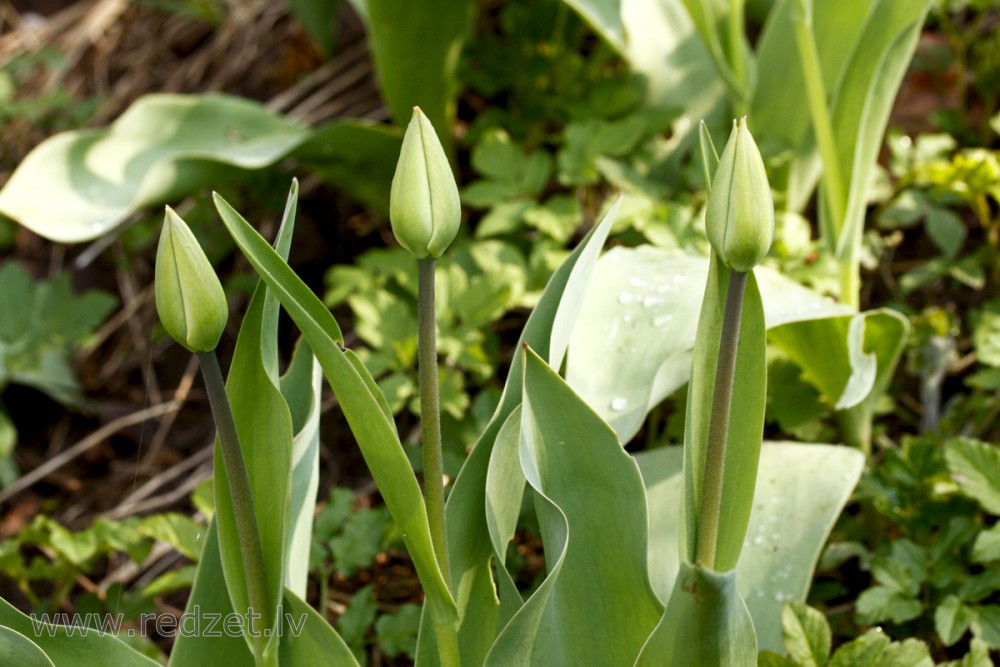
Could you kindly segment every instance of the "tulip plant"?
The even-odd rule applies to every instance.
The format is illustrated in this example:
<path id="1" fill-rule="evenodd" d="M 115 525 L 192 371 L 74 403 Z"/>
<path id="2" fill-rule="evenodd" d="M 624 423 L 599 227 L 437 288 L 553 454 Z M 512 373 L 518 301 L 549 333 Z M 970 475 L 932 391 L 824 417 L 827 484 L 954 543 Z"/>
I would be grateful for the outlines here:
<path id="1" fill-rule="evenodd" d="M 416 108 L 402 145 L 389 208 L 394 236 L 419 266 L 419 362 L 424 466 L 422 490 L 404 452 L 388 403 L 368 370 L 345 344 L 336 319 L 286 264 L 296 206 L 295 183 L 273 248 L 219 195 L 214 202 L 227 229 L 261 278 L 243 321 L 226 384 L 214 352 L 229 315 L 219 281 L 184 221 L 168 208 L 157 257 L 155 302 L 167 333 L 199 357 L 218 432 L 215 485 L 217 513 L 208 535 L 187 612 L 235 614 L 246 621 L 238 637 L 181 636 L 169 660 L 174 667 L 357 665 L 355 658 L 331 626 L 304 602 L 308 547 L 318 471 L 317 422 L 320 373 L 330 385 L 409 552 L 425 596 L 416 663 L 449 667 L 532 665 L 756 665 L 758 647 L 779 649 L 781 603 L 804 598 L 821 545 L 860 474 L 863 456 L 849 448 L 762 444 L 766 372 L 763 304 L 754 269 L 772 243 L 774 216 L 767 176 L 744 119 L 736 123 L 721 158 L 705 132 L 701 143 L 711 190 L 706 225 L 712 250 L 691 371 L 684 446 L 631 456 L 610 426 L 558 375 L 601 249 L 616 215 L 615 203 L 552 277 L 521 336 L 499 405 L 448 493 L 442 471 L 433 293 L 435 264 L 455 236 L 461 219 L 457 187 L 444 151 L 428 119 Z M 72 650 L 103 651 L 121 666 L 152 664 L 105 634 L 31 636 L 25 618 L 4 606 L 0 611 L 0 649 L 36 656 L 38 664 L 75 665 Z M 526 498 L 537 517 L 546 556 L 547 577 L 526 599 L 515 585 L 505 557 Z M 302 338 L 284 377 L 277 370 L 277 319 L 279 302 L 301 331 Z M 749 536 L 780 522 L 787 533 L 767 553 L 748 551 Z M 760 505 L 754 496 L 762 482 L 787 494 L 787 501 Z M 806 461 L 822 461 L 819 478 L 804 473 Z M 775 591 L 778 580 L 795 582 L 794 590 Z"/>

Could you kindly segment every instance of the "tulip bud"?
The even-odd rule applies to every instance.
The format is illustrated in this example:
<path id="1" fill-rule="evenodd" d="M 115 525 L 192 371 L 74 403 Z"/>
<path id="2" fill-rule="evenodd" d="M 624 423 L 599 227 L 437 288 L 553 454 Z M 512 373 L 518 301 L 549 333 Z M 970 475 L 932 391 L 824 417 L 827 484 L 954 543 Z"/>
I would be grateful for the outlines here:
<path id="1" fill-rule="evenodd" d="M 390 218 L 393 232 L 398 242 L 418 259 L 439 257 L 452 242 L 459 228 L 461 211 L 457 185 L 442 146 L 431 124 L 417 106 L 406 131 L 391 188 L 390 201 Z"/>
<path id="2" fill-rule="evenodd" d="M 192 352 L 208 352 L 214 350 L 224 330 L 228 317 L 228 306 L 222 286 L 212 266 L 188 226 L 171 208 L 167 207 L 158 247 L 155 269 L 155 302 L 160 319 L 169 335 Z"/>
<path id="3" fill-rule="evenodd" d="M 774 227 L 774 212 L 771 192 L 762 158 L 748 129 L 745 117 L 733 123 L 733 129 L 718 165 L 711 188 L 706 213 L 706 227 L 708 238 L 714 250 L 726 266 L 738 272 L 748 272 L 766 255 L 772 242 Z"/>

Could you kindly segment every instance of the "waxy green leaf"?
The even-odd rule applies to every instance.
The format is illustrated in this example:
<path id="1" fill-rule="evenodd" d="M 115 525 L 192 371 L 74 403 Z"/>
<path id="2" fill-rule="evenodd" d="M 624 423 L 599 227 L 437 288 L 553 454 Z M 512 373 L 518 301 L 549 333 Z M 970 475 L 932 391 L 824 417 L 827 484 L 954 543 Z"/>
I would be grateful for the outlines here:
<path id="1" fill-rule="evenodd" d="M 762 445 L 754 500 L 746 539 L 737 569 L 737 584 L 753 617 L 760 649 L 783 651 L 781 613 L 786 600 L 805 600 L 820 553 L 833 525 L 859 479 L 864 466 L 864 456 L 857 450 L 835 445 L 780 443 L 766 443 Z M 682 447 L 665 447 L 636 455 L 646 487 L 650 515 L 649 568 L 651 582 L 661 600 L 667 601 L 674 587 L 680 563 L 677 545 L 683 488 L 682 471 Z"/>
<path id="2" fill-rule="evenodd" d="M 523 359 L 524 385 L 520 429 L 520 461 L 524 475 L 536 493 L 536 508 L 548 565 L 548 576 L 499 634 L 485 665 L 504 667 L 518 665 L 626 665 L 632 663 L 663 610 L 651 589 L 645 570 L 646 548 L 646 506 L 639 469 L 619 443 L 613 431 L 592 411 L 539 356 L 529 349 Z"/>

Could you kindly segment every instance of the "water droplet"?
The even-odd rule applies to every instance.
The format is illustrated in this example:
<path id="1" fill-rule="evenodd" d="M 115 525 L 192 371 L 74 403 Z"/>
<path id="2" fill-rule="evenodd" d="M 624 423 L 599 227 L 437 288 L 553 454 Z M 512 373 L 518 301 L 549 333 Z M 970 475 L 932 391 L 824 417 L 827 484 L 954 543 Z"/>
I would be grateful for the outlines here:
<path id="1" fill-rule="evenodd" d="M 664 299 L 661 297 L 652 296 L 648 296 L 643 298 L 642 302 L 644 306 L 649 307 L 657 305 L 664 303 Z"/>
<path id="2" fill-rule="evenodd" d="M 618 297 L 619 303 L 625 305 L 633 302 L 635 298 L 631 293 L 627 292 L 621 292 Z"/>
<path id="3" fill-rule="evenodd" d="M 754 545 L 759 545 L 763 543 L 763 537 L 758 535 L 753 540 Z"/>
<path id="4" fill-rule="evenodd" d="M 673 277 L 673 282 L 677 284 L 681 284 L 685 282 L 686 278 L 684 275 L 682 275 L 678 274 Z"/>
<path id="5" fill-rule="evenodd" d="M 636 277 L 631 277 L 628 281 L 629 285 L 636 287 L 642 288 L 647 286 L 647 283 L 643 279 Z"/>
<path id="6" fill-rule="evenodd" d="M 629 313 L 627 313 L 622 318 L 624 323 L 628 324 L 632 323 L 635 319 L 633 315 Z"/>
<path id="7" fill-rule="evenodd" d="M 610 406 L 612 410 L 619 411 L 626 409 L 628 402 L 626 398 L 622 397 L 619 397 L 612 400 Z"/>
<path id="8" fill-rule="evenodd" d="M 666 325 L 672 321 L 672 315 L 661 315 L 654 318 L 654 325 L 658 327 L 662 327 Z"/>

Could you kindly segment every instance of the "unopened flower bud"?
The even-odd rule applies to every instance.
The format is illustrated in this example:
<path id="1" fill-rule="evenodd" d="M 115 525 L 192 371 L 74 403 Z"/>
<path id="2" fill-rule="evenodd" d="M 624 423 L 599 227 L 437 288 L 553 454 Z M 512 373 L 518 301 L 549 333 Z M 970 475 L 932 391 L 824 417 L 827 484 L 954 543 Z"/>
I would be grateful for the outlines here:
<path id="1" fill-rule="evenodd" d="M 713 248 L 725 265 L 738 272 L 748 272 L 767 254 L 772 242 L 774 230 L 774 210 L 771 192 L 762 158 L 746 124 L 746 117 L 734 122 L 730 137 L 721 157 L 712 184 L 706 211 L 706 227 L 708 238 Z"/>
<path id="2" fill-rule="evenodd" d="M 208 352 L 215 349 L 227 323 L 228 309 L 226 298 L 218 277 L 195 237 L 184 221 L 168 206 L 158 246 L 155 270 L 155 299 L 157 311 L 163 326 L 171 337 L 193 352 Z"/>
<path id="3" fill-rule="evenodd" d="M 418 259 L 439 257 L 454 240 L 460 224 L 461 210 L 457 185 L 443 148 L 431 124 L 417 106 L 405 134 L 390 193 L 390 218 L 393 232 L 398 242 Z"/>

